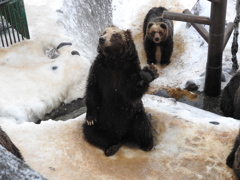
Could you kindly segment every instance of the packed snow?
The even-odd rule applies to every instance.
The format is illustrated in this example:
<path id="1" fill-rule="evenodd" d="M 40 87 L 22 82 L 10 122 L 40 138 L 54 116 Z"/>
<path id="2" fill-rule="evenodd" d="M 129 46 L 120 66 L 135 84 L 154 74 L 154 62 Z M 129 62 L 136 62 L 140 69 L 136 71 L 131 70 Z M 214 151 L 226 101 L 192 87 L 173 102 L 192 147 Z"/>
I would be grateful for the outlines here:
<path id="1" fill-rule="evenodd" d="M 31 39 L 0 50 L 0 91 L 1 95 L 0 104 L 0 124 L 23 154 L 27 163 L 34 169 L 50 179 L 80 179 L 91 177 L 95 180 L 103 171 L 103 167 L 110 165 L 120 159 L 120 163 L 123 167 L 129 158 L 135 161 L 140 157 L 147 159 L 143 162 L 154 160 L 149 172 L 152 178 L 156 178 L 153 174 L 161 175 L 156 159 L 160 161 L 162 157 L 158 154 L 165 153 L 172 162 L 179 151 L 188 155 L 179 157 L 182 164 L 175 164 L 172 171 L 165 168 L 166 173 L 164 177 L 174 172 L 174 168 L 183 175 L 191 174 L 194 179 L 207 177 L 208 173 L 225 172 L 215 178 L 223 177 L 227 179 L 234 176 L 224 163 L 226 156 L 230 150 L 239 127 L 239 122 L 235 119 L 223 117 L 173 100 L 155 96 L 148 94 L 143 97 L 143 102 L 146 109 L 154 114 L 155 120 L 164 123 L 164 128 L 157 123 L 157 140 L 156 149 L 149 159 L 144 153 L 134 149 L 124 148 L 120 152 L 121 158 L 117 154 L 109 160 L 103 157 L 100 151 L 84 142 L 81 133 L 81 124 L 84 120 L 84 114 L 75 119 L 70 119 L 66 122 L 49 120 L 38 125 L 33 123 L 42 119 L 48 113 L 59 106 L 62 102 L 68 103 L 84 96 L 87 76 L 90 66 L 96 55 L 97 44 L 88 42 L 90 34 L 97 39 L 103 27 L 110 25 L 111 13 L 102 17 L 107 23 L 97 29 L 95 35 L 92 29 L 88 32 L 82 30 L 78 23 L 77 14 L 80 7 L 76 0 L 54 0 L 50 1 L 24 0 Z M 151 83 L 150 93 L 165 88 L 184 88 L 186 82 L 191 79 L 200 86 L 199 90 L 203 90 L 205 77 L 200 75 L 205 72 L 206 66 L 208 45 L 193 27 L 188 28 L 185 22 L 174 21 L 174 50 L 170 64 L 165 67 L 158 67 L 160 76 Z M 164 0 L 148 0 L 144 1 L 134 0 L 112 0 L 112 23 L 122 29 L 131 29 L 142 66 L 146 65 L 146 58 L 143 48 L 142 27 L 144 18 L 148 10 L 155 6 L 163 6 L 174 12 L 181 12 L 185 9 L 191 10 L 197 1 L 187 0 L 174 1 Z M 199 138 L 195 133 L 205 140 L 201 143 L 214 143 L 205 148 L 201 153 L 213 153 L 210 148 L 221 145 L 216 154 L 217 158 L 212 161 L 211 168 L 202 169 L 207 161 L 202 163 L 199 159 L 199 170 L 191 169 L 197 172 L 195 176 L 186 170 L 179 168 L 185 165 L 181 157 L 190 158 L 191 149 L 186 152 L 179 142 L 173 138 L 178 137 L 177 132 L 185 139 L 190 136 L 194 139 Z M 232 35 L 223 53 L 223 72 L 227 81 L 222 83 L 223 89 L 231 77 L 227 70 L 232 68 L 231 51 Z M 236 0 L 228 0 L 226 22 L 233 22 L 235 17 L 235 8 Z M 211 3 L 206 0 L 199 0 L 200 15 L 209 17 Z M 58 51 L 59 56 L 54 59 L 49 58 L 45 52 L 57 47 L 61 42 L 69 42 L 73 44 L 62 47 Z M 115 163 L 112 169 L 104 173 L 101 178 L 121 179 L 120 172 L 114 171 Z M 137 172 L 144 169 L 139 160 L 138 169 L 131 169 L 134 177 L 138 179 L 143 178 Z M 82 2 L 86 8 L 94 7 L 89 0 Z M 87 149 L 99 159 L 98 163 L 93 160 Z M 129 170 L 122 170 L 124 178 L 129 174 Z M 208 122 L 217 121 L 221 125 L 215 126 Z M 78 51 L 80 56 L 70 54 L 74 50 Z M 209 131 L 215 131 L 220 137 L 214 135 Z M 101 19 L 101 13 L 94 16 Z M 90 165 L 92 160 L 97 166 Z M 98 11 L 105 12 L 110 9 L 105 5 L 106 11 Z M 98 168 L 99 172 L 92 169 L 87 168 Z M 183 125 L 189 121 L 191 125 Z M 201 148 L 195 147 L 194 152 Z M 114 178 L 114 173 L 119 177 Z M 236 57 L 240 57 L 239 51 Z M 59 163 L 57 157 L 61 157 Z M 217 167 L 219 161 L 221 166 Z M 93 21 L 90 17 L 88 21 Z M 175 118 L 177 123 L 173 123 Z M 83 168 L 80 172 L 79 168 Z"/>

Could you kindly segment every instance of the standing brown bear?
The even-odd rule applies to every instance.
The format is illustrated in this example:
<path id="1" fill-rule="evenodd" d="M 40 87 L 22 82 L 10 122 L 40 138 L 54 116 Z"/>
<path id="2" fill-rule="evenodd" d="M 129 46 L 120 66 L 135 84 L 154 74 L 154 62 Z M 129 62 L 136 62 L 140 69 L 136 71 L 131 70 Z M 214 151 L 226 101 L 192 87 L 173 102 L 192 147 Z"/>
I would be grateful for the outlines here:
<path id="1" fill-rule="evenodd" d="M 150 64 L 160 62 L 161 66 L 167 65 L 170 63 L 170 59 L 173 51 L 173 24 L 172 20 L 162 19 L 162 15 L 164 11 L 168 11 L 166 8 L 162 7 L 155 7 L 151 9 L 150 9 L 145 18 L 144 21 L 143 29 L 144 47 L 147 57 L 147 63 Z"/>
<path id="2" fill-rule="evenodd" d="M 123 144 L 128 143 L 132 143 L 138 145 L 143 151 L 150 151 L 153 147 L 153 139 L 151 123 L 145 112 L 141 99 L 143 95 L 147 90 L 151 81 L 158 77 L 157 68 L 153 65 L 144 67 L 141 71 L 139 59 L 131 33 L 129 30 L 124 31 L 114 26 L 112 26 L 105 29 L 99 39 L 98 50 L 98 54 L 90 69 L 86 91 L 86 105 L 87 109 L 86 116 L 86 121 L 83 125 L 83 131 L 85 139 L 91 144 L 103 150 L 106 156 L 110 156 L 116 153 Z"/>

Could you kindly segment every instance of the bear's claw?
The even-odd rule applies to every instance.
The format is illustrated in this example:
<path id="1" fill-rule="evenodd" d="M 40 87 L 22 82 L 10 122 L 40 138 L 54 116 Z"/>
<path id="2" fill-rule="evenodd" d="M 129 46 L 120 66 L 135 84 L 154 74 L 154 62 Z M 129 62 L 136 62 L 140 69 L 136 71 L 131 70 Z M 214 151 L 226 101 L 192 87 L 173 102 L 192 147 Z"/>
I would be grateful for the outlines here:
<path id="1" fill-rule="evenodd" d="M 95 118 L 94 120 L 86 120 L 87 124 L 87 125 L 91 126 L 94 125 L 95 121 L 96 122 Z"/>
<path id="2" fill-rule="evenodd" d="M 147 66 L 145 66 L 142 71 L 141 74 L 144 80 L 145 78 L 145 80 L 150 82 L 152 81 L 157 78 L 158 78 L 159 75 L 157 66 L 153 64 Z"/>
<path id="3" fill-rule="evenodd" d="M 152 63 L 149 67 L 149 69 L 153 74 L 153 78 L 155 79 L 159 77 L 158 69 L 156 65 Z"/>

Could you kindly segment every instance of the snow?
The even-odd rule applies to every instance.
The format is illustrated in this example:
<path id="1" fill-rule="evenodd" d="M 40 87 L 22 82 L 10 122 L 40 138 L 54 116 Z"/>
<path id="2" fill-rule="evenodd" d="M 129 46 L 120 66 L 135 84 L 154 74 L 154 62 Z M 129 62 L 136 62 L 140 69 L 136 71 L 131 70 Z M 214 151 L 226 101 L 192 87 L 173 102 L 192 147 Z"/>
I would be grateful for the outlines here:
<path id="1" fill-rule="evenodd" d="M 20 150 L 29 165 L 50 179 L 56 179 L 57 173 L 70 179 L 71 174 L 63 174 L 63 172 L 68 173 L 69 169 L 53 172 L 49 167 L 60 166 L 65 163 L 77 171 L 77 165 L 84 156 L 85 150 L 82 146 L 86 147 L 91 153 L 96 153 L 99 158 L 103 155 L 96 149 L 85 144 L 80 133 L 80 125 L 84 120 L 84 115 L 74 119 L 70 119 L 66 122 L 49 120 L 38 125 L 32 123 L 42 118 L 47 113 L 58 107 L 62 102 L 68 103 L 84 96 L 87 76 L 92 61 L 96 54 L 96 46 L 85 46 L 88 36 L 88 31 L 81 34 L 81 29 L 76 29 L 77 19 L 72 18 L 77 12 L 74 5 L 75 1 L 54 0 L 50 1 L 24 0 L 31 39 L 0 50 L 0 117 L 0 124 Z M 181 124 L 184 130 L 177 129 L 178 125 L 174 126 L 174 130 L 169 129 L 172 125 L 165 119 L 165 133 L 159 141 L 156 147 L 158 153 L 167 152 L 172 149 L 174 156 L 179 150 L 180 143 L 173 139 L 179 131 L 184 137 L 191 136 L 196 138 L 192 133 L 201 132 L 193 128 L 204 126 L 205 133 L 211 130 L 221 133 L 232 132 L 228 134 L 228 141 L 232 143 L 239 127 L 239 121 L 221 116 L 177 102 L 172 99 L 167 99 L 146 94 L 143 98 L 143 102 L 146 109 L 160 115 L 155 117 L 160 121 L 166 116 L 182 123 L 191 121 L 191 125 L 187 128 Z M 204 77 L 199 76 L 205 72 L 206 66 L 208 45 L 193 27 L 187 28 L 185 22 L 174 21 L 174 51 L 171 64 L 166 67 L 158 67 L 161 76 L 151 83 L 151 92 L 164 88 L 184 88 L 185 83 L 191 79 L 200 86 L 201 91 L 204 87 Z M 166 6 L 170 11 L 181 12 L 185 9 L 191 9 L 197 1 L 187 0 L 174 1 L 160 0 L 148 0 L 144 1 L 134 0 L 127 1 L 119 0 L 112 0 L 112 23 L 121 28 L 131 30 L 139 55 L 142 67 L 147 63 L 142 43 L 142 24 L 146 13 L 152 6 Z M 232 35 L 223 53 L 223 70 L 231 68 L 231 43 Z M 55 48 L 62 42 L 71 42 L 72 46 L 64 46 L 58 50 L 59 56 L 55 59 L 49 59 L 45 53 L 47 49 Z M 236 0 L 228 0 L 226 22 L 233 22 L 235 15 L 235 8 Z M 211 3 L 205 0 L 199 0 L 201 16 L 209 16 Z M 138 157 L 139 149 L 135 153 L 122 153 L 127 150 L 123 148 L 121 152 L 125 158 Z M 224 71 L 227 82 L 222 83 L 222 89 L 232 76 L 228 72 Z M 227 151 L 233 145 L 229 143 L 223 150 L 219 150 L 219 154 Z M 94 177 L 91 170 L 85 169 L 86 173 L 82 178 L 87 177 L 87 173 Z M 74 50 L 79 51 L 80 56 L 70 54 Z M 221 123 L 217 126 L 208 122 L 215 121 Z M 60 164 L 56 162 L 57 157 L 62 157 Z M 211 133 L 208 138 L 216 138 Z M 153 158 L 158 154 L 152 153 Z M 78 149 L 84 153 L 77 153 Z M 239 51 L 236 57 L 240 57 Z M 183 135 L 185 129 L 187 134 Z M 67 156 L 67 160 L 62 158 Z"/>
<path id="2" fill-rule="evenodd" d="M 31 36 L 31 39 L 14 45 L 8 48 L 1 49 L 0 70 L 0 84 L 2 97 L 0 101 L 0 112 L 1 116 L 15 118 L 17 123 L 22 123 L 28 121 L 35 122 L 43 118 L 43 116 L 59 106 L 61 102 L 68 103 L 76 99 L 84 96 L 86 80 L 90 64 L 89 60 L 83 56 L 71 55 L 71 51 L 76 49 L 75 45 L 69 46 L 65 46 L 59 49 L 59 57 L 55 59 L 49 59 L 45 53 L 47 49 L 55 48 L 62 42 L 68 42 L 69 38 L 64 35 L 62 25 L 57 22 L 56 10 L 61 4 L 57 1 L 53 2 L 43 1 L 40 2 L 26 1 L 26 12 L 28 19 L 29 28 Z M 39 8 L 43 9 L 43 11 L 35 11 Z M 45 28 L 47 24 L 50 28 Z"/>

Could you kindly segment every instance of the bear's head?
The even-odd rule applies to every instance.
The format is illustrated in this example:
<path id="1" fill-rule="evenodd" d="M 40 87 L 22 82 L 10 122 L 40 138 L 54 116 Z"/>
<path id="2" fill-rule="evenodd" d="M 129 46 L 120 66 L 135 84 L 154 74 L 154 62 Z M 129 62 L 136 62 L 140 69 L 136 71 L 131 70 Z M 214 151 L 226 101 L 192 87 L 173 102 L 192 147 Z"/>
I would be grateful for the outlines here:
<path id="1" fill-rule="evenodd" d="M 148 38 L 152 40 L 153 42 L 158 43 L 159 43 L 166 40 L 168 36 L 168 27 L 166 23 L 162 22 L 150 22 L 147 26 L 147 34 Z"/>
<path id="2" fill-rule="evenodd" d="M 112 57 L 116 57 L 120 56 L 124 54 L 129 54 L 130 51 L 134 51 L 135 48 L 134 43 L 132 39 L 131 31 L 129 30 L 124 31 L 124 30 L 117 28 L 119 27 L 113 26 L 109 26 L 111 27 L 107 27 L 100 36 L 98 46 L 98 52 L 101 53 L 106 56 Z"/>

